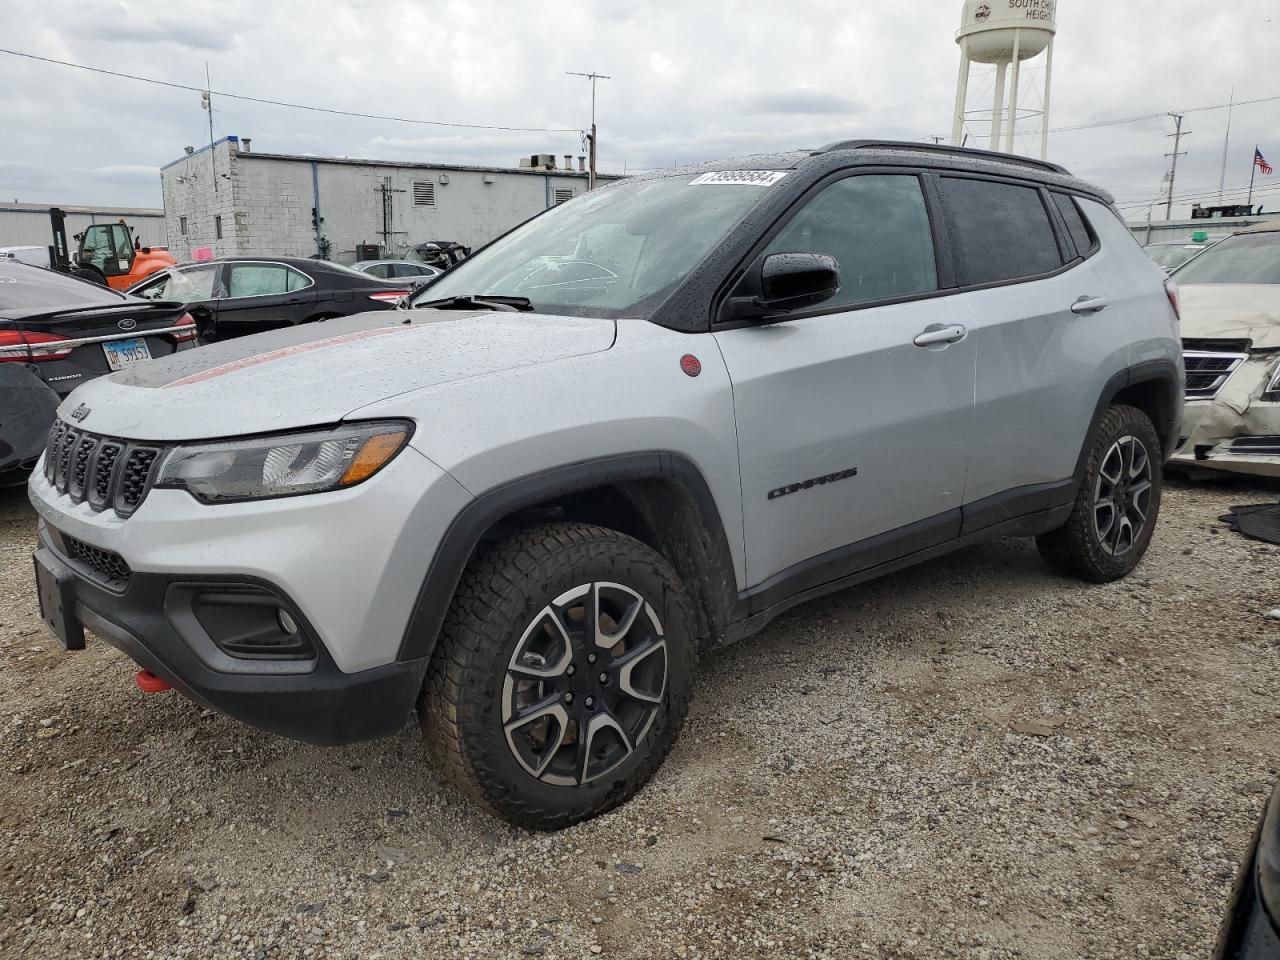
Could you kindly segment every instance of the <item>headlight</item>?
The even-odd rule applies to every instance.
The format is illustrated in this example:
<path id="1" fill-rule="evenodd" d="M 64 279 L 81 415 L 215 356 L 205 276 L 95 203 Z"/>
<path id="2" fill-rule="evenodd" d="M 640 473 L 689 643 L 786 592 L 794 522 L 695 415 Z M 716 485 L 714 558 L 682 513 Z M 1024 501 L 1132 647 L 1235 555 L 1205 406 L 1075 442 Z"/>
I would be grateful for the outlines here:
<path id="1" fill-rule="evenodd" d="M 154 486 L 185 489 L 204 503 L 217 503 L 288 496 L 346 488 L 370 478 L 401 452 L 412 432 L 410 424 L 403 422 L 375 422 L 346 425 L 336 428 L 270 436 L 234 441 L 179 446 L 166 456 Z"/>

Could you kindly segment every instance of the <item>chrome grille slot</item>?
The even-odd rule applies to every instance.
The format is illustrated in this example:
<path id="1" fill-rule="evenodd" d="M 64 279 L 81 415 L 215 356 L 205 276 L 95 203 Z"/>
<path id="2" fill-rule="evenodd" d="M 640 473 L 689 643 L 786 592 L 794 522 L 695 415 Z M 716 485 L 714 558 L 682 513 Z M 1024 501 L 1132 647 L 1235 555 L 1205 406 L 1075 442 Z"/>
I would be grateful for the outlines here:
<path id="1" fill-rule="evenodd" d="M 1248 357 L 1248 353 L 1222 353 L 1205 351 L 1185 350 L 1184 355 L 1186 370 L 1186 400 L 1212 400 L 1219 393 L 1230 377 Z"/>

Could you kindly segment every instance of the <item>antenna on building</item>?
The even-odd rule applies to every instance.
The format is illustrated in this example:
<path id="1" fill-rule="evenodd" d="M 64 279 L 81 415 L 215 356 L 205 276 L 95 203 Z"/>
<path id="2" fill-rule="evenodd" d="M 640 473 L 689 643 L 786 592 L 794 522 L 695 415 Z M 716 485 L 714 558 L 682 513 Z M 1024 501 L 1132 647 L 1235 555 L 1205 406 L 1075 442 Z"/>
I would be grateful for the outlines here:
<path id="1" fill-rule="evenodd" d="M 592 118 L 590 132 L 587 137 L 588 141 L 589 169 L 588 178 L 588 190 L 593 190 L 596 186 L 598 138 L 595 116 L 596 94 L 596 84 L 598 80 L 612 79 L 611 75 L 604 75 L 593 71 L 588 73 L 580 72 L 566 72 L 567 75 L 583 77 L 590 80 L 592 92 L 592 106 L 591 110 Z"/>
<path id="2" fill-rule="evenodd" d="M 991 126 L 989 150 L 1000 150 L 1003 137 L 1003 152 L 1014 153 L 1018 121 L 1036 116 L 1041 118 L 1041 159 L 1047 159 L 1054 40 L 1056 35 L 1056 0 L 965 0 L 962 25 L 955 39 L 962 50 L 952 137 L 953 144 L 961 146 L 967 137 L 966 130 L 968 86 L 972 63 L 996 65 L 994 104 L 990 110 Z M 1043 97 L 1040 110 L 1019 112 L 1022 63 L 1037 57 L 1046 52 Z M 1006 83 L 1011 65 L 1013 74 L 1006 94 Z M 977 114 L 986 117 L 987 110 Z"/>

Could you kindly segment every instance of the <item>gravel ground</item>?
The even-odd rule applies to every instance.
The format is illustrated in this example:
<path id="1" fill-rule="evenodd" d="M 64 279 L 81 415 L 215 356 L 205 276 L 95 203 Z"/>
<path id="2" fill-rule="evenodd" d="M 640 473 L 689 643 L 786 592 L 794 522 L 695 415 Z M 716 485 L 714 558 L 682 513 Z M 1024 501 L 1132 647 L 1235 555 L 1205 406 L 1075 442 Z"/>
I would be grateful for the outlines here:
<path id="1" fill-rule="evenodd" d="M 653 784 L 622 810 L 556 835 L 528 835 L 485 816 L 443 789 L 423 755 L 416 724 L 380 744 L 325 750 L 269 738 L 170 694 L 146 697 L 133 686 L 131 662 L 92 637 L 88 651 L 65 655 L 39 626 L 31 583 L 34 516 L 20 491 L 0 492 L 0 957 L 63 958 L 749 957 L 1204 958 L 1210 950 L 1236 868 L 1280 763 L 1280 624 L 1262 616 L 1280 605 L 1279 552 L 1230 533 L 1216 520 L 1230 505 L 1274 499 L 1276 488 L 1173 485 L 1150 557 L 1127 583 L 1091 588 L 1050 575 L 1028 542 L 990 543 L 792 612 L 758 637 L 705 660 L 686 734 Z"/>

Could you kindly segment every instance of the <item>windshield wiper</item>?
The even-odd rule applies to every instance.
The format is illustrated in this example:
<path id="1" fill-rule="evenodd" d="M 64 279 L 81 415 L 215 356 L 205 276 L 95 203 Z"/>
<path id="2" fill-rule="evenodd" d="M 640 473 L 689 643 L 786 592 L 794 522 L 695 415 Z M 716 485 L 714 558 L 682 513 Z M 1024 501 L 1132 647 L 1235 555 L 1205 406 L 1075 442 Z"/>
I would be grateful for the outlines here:
<path id="1" fill-rule="evenodd" d="M 535 308 L 529 299 L 522 297 L 494 295 L 464 295 L 419 302 L 412 304 L 412 309 L 468 310 L 473 309 L 484 309 L 502 312 L 533 312 Z"/>

